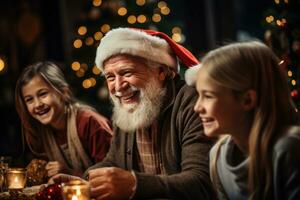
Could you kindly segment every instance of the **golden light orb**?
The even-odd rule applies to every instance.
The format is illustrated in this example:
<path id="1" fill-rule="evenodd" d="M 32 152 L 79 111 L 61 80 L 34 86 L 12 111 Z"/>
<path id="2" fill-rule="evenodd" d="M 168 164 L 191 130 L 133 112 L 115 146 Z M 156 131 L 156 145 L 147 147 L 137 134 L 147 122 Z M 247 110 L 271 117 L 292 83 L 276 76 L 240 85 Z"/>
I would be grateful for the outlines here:
<path id="1" fill-rule="evenodd" d="M 73 42 L 73 46 L 76 48 L 81 48 L 82 47 L 82 43 L 81 39 L 77 39 Z"/>
<path id="2" fill-rule="evenodd" d="M 84 70 L 80 68 L 77 72 L 76 70 L 76 76 L 79 77 L 83 77 L 85 73 L 85 71 Z"/>
<path id="3" fill-rule="evenodd" d="M 91 87 L 92 85 L 92 83 L 90 79 L 85 79 L 82 83 L 83 88 L 87 89 Z"/>
<path id="4" fill-rule="evenodd" d="M 167 3 L 165 1 L 161 1 L 159 2 L 158 3 L 158 8 L 162 8 L 167 6 Z"/>
<path id="5" fill-rule="evenodd" d="M 93 0 L 93 6 L 98 7 L 102 4 L 102 0 Z"/>
<path id="6" fill-rule="evenodd" d="M 144 0 L 136 0 L 136 4 L 140 6 L 142 6 L 147 2 Z"/>
<path id="7" fill-rule="evenodd" d="M 289 70 L 287 74 L 288 74 L 289 77 L 292 77 L 293 74 L 291 70 Z"/>
<path id="8" fill-rule="evenodd" d="M 0 71 L 3 71 L 5 67 L 5 63 L 3 59 L 1 57 L 0 60 Z"/>
<path id="9" fill-rule="evenodd" d="M 296 84 L 296 80 L 292 80 L 291 83 L 294 87 Z"/>
<path id="10" fill-rule="evenodd" d="M 78 34 L 81 35 L 85 35 L 87 32 L 87 28 L 84 26 L 80 26 L 78 29 Z"/>
<path id="11" fill-rule="evenodd" d="M 140 15 L 137 17 L 137 21 L 140 23 L 145 23 L 147 19 L 145 15 Z"/>
<path id="12" fill-rule="evenodd" d="M 80 69 L 80 63 L 78 61 L 74 61 L 71 65 L 72 70 L 77 71 Z"/>
<path id="13" fill-rule="evenodd" d="M 104 33 L 108 32 L 110 30 L 110 26 L 111 25 L 105 24 L 101 26 L 101 31 Z"/>
<path id="14" fill-rule="evenodd" d="M 99 31 L 95 33 L 94 34 L 94 39 L 98 41 L 102 39 L 103 35 L 103 33 Z"/>
<path id="15" fill-rule="evenodd" d="M 161 21 L 161 15 L 159 14 L 154 14 L 152 17 L 153 22 L 156 22 L 157 23 Z"/>
<path id="16" fill-rule="evenodd" d="M 127 20 L 129 24 L 133 24 L 136 23 L 136 19 L 137 20 L 135 16 L 133 15 L 129 15 L 131 16 L 128 16 Z"/>
<path id="17" fill-rule="evenodd" d="M 86 38 L 85 43 L 88 47 L 89 46 L 93 45 L 94 41 L 95 40 L 91 37 L 87 37 L 89 38 Z"/>
<path id="18" fill-rule="evenodd" d="M 92 77 L 89 79 L 91 83 L 91 87 L 95 86 L 97 82 L 95 78 Z"/>
<path id="19" fill-rule="evenodd" d="M 182 33 L 182 32 L 181 28 L 176 26 L 177 27 L 173 27 L 172 30 L 172 32 L 173 34 L 178 33 Z"/>
<path id="20" fill-rule="evenodd" d="M 276 24 L 279 26 L 283 26 L 283 22 L 282 24 L 281 20 L 276 20 Z"/>
<path id="21" fill-rule="evenodd" d="M 170 13 L 170 9 L 168 7 L 165 7 L 161 8 L 161 13 L 164 15 L 168 15 Z"/>
<path id="22" fill-rule="evenodd" d="M 125 16 L 127 13 L 127 9 L 124 7 L 120 7 L 118 10 L 118 14 L 121 16 Z"/>
<path id="23" fill-rule="evenodd" d="M 270 23 L 274 21 L 274 18 L 271 14 L 270 16 L 266 17 L 266 21 L 269 23 Z"/>
<path id="24" fill-rule="evenodd" d="M 172 39 L 176 42 L 180 42 L 182 39 L 181 34 L 179 33 L 175 33 L 172 35 Z"/>
<path id="25" fill-rule="evenodd" d="M 95 65 L 92 69 L 93 74 L 98 75 L 102 74 L 101 73 L 101 70 Z"/>

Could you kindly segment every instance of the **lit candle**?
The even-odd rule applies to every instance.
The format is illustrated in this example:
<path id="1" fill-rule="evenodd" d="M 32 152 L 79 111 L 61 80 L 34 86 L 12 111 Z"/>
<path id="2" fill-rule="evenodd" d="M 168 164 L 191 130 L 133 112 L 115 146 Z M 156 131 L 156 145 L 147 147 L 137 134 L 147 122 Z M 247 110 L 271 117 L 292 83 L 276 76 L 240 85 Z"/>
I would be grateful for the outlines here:
<path id="1" fill-rule="evenodd" d="M 7 188 L 10 190 L 19 189 L 23 189 L 25 187 L 26 183 L 26 170 L 23 168 L 9 168 L 6 172 L 6 180 Z"/>
<path id="2" fill-rule="evenodd" d="M 72 198 L 72 200 L 78 200 L 77 196 L 75 195 L 73 195 Z"/>
<path id="3" fill-rule="evenodd" d="M 88 183 L 78 180 L 73 180 L 71 181 L 63 184 L 62 187 L 62 192 L 63 200 L 90 200 L 90 188 L 88 184 Z"/>

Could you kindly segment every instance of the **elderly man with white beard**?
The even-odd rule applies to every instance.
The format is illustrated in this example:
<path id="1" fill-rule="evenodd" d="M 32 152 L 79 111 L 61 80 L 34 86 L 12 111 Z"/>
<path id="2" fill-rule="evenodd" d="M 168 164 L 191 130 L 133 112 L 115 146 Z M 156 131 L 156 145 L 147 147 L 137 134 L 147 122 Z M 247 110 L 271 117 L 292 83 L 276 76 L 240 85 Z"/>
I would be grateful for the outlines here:
<path id="1" fill-rule="evenodd" d="M 176 43 L 165 34 L 158 31 L 124 28 L 117 28 L 108 32 L 101 42 L 97 50 L 96 65 L 103 70 L 112 101 L 114 106 L 112 120 L 114 124 L 114 135 L 110 150 L 104 160 L 89 168 L 85 174 L 91 187 L 91 196 L 97 199 L 153 199 L 158 198 L 163 199 L 214 199 L 214 194 L 209 176 L 208 159 L 208 152 L 214 142 L 204 135 L 201 121 L 193 110 L 193 106 L 197 99 L 197 94 L 194 88 L 186 85 L 184 81 L 180 79 L 178 72 L 179 61 L 187 67 L 199 64 L 197 60 L 187 49 Z M 65 181 L 75 177 L 59 175 L 53 178 L 54 181 Z"/>

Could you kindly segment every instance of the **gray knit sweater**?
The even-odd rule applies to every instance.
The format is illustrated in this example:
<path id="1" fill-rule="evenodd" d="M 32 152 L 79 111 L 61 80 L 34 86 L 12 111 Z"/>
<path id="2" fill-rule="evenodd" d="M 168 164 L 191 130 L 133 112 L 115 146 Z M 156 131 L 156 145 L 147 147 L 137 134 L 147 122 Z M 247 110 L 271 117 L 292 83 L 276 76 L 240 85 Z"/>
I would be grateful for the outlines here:
<path id="1" fill-rule="evenodd" d="M 280 200 L 284 199 L 293 200 L 300 200 L 300 127 L 295 126 L 287 128 L 287 134 L 276 142 L 273 153 L 273 167 L 274 177 L 273 182 L 274 200 Z M 238 199 L 240 200 L 248 198 L 247 187 L 247 175 L 249 158 L 247 158 L 236 165 L 232 165 L 235 153 L 234 152 L 238 149 L 230 136 L 221 146 L 221 147 L 217 161 L 217 169 L 219 180 L 222 185 L 227 197 L 228 198 L 233 200 Z M 216 148 L 212 147 L 210 154 L 210 161 L 216 156 Z M 219 199 L 224 199 L 224 196 L 221 191 L 217 189 Z"/>

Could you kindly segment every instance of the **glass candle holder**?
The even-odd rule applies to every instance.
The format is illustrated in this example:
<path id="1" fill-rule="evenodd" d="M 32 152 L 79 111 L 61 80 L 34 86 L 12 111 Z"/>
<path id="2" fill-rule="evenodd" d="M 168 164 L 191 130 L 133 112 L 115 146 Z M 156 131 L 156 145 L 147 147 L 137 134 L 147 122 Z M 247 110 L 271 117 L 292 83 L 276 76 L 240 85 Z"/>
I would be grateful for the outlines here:
<path id="1" fill-rule="evenodd" d="M 25 187 L 26 183 L 27 176 L 26 169 L 22 168 L 9 168 L 6 170 L 5 177 L 6 181 L 6 185 L 9 191 L 10 190 L 21 190 Z"/>
<path id="2" fill-rule="evenodd" d="M 78 180 L 73 180 L 65 184 L 64 182 L 62 185 L 62 194 L 63 200 L 90 200 L 90 187 L 88 183 Z"/>

